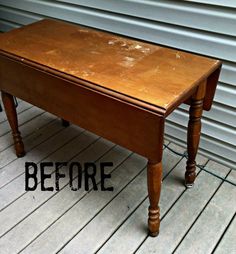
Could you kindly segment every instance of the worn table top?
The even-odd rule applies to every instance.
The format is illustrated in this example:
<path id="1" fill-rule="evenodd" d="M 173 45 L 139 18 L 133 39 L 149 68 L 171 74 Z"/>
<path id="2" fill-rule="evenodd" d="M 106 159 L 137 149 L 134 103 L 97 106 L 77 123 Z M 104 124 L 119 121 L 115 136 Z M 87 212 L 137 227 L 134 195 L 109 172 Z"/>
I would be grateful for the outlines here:
<path id="1" fill-rule="evenodd" d="M 166 110 L 187 93 L 202 79 L 219 67 L 220 63 L 219 61 L 172 49 L 119 36 L 112 34 L 59 21 L 51 20 L 43 20 L 21 28 L 16 29 L 0 36 L 0 49 L 2 53 L 9 53 L 14 55 L 22 61 L 30 60 L 29 61 L 77 78 L 82 79 L 119 94 L 123 94 L 138 101 Z"/>

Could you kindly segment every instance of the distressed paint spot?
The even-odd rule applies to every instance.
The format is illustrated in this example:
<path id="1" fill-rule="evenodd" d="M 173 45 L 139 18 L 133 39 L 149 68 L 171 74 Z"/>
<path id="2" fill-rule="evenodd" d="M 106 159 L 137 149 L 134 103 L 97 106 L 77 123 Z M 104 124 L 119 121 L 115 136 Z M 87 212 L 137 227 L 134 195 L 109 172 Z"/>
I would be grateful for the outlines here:
<path id="1" fill-rule="evenodd" d="M 95 51 L 91 51 L 92 54 L 97 54 L 97 55 L 101 54 L 101 52 Z"/>
<path id="2" fill-rule="evenodd" d="M 181 57 L 179 53 L 177 51 L 175 55 L 176 57 L 176 59 L 180 59 Z"/>
<path id="3" fill-rule="evenodd" d="M 84 71 L 80 74 L 84 77 L 88 77 L 89 75 L 89 73 L 85 71 Z"/>
<path id="4" fill-rule="evenodd" d="M 135 59 L 131 57 L 127 57 L 127 55 L 120 64 L 121 65 L 125 67 L 133 67 L 135 63 Z"/>
<path id="5" fill-rule="evenodd" d="M 138 44 L 137 45 L 133 44 L 131 46 L 130 44 L 127 48 L 128 51 L 136 50 L 141 52 L 145 54 L 146 54 L 150 52 L 150 48 L 144 47 Z"/>
<path id="6" fill-rule="evenodd" d="M 155 66 L 157 67 L 152 70 L 156 73 L 159 73 L 160 71 L 160 67 L 159 66 Z"/>
<path id="7" fill-rule="evenodd" d="M 92 75 L 96 74 L 90 70 L 85 70 L 81 72 L 82 77 L 94 76 Z"/>
<path id="8" fill-rule="evenodd" d="M 165 103 L 164 106 L 165 108 L 168 107 L 169 103 Z"/>
<path id="9" fill-rule="evenodd" d="M 85 29 L 78 29 L 77 31 L 84 33 L 88 33 L 89 31 Z"/>
<path id="10" fill-rule="evenodd" d="M 145 87 L 143 87 L 137 90 L 141 91 L 139 92 L 149 93 L 149 90 Z"/>
<path id="11" fill-rule="evenodd" d="M 46 54 L 51 55 L 55 54 L 57 51 L 56 49 L 52 49 L 54 50 L 50 50 L 46 52 Z"/>
<path id="12" fill-rule="evenodd" d="M 115 43 L 115 41 L 108 41 L 109 46 L 110 45 L 114 45 Z"/>
<path id="13" fill-rule="evenodd" d="M 131 57 L 127 57 L 126 55 L 125 59 L 128 61 L 134 61 L 135 59 Z"/>
<path id="14" fill-rule="evenodd" d="M 76 75 L 80 73 L 79 71 L 75 71 L 71 70 L 70 73 L 72 75 Z"/>
<path id="15" fill-rule="evenodd" d="M 150 48 L 142 48 L 141 52 L 142 51 L 144 53 L 149 53 L 150 52 Z"/>
<path id="16" fill-rule="evenodd" d="M 151 50 L 150 48 L 142 46 L 142 45 L 135 43 L 131 43 L 125 39 L 115 38 L 116 39 L 110 40 L 108 41 L 108 45 L 110 45 L 121 44 L 119 45 L 125 49 L 123 50 L 130 51 L 137 50 L 145 54 L 149 53 Z"/>

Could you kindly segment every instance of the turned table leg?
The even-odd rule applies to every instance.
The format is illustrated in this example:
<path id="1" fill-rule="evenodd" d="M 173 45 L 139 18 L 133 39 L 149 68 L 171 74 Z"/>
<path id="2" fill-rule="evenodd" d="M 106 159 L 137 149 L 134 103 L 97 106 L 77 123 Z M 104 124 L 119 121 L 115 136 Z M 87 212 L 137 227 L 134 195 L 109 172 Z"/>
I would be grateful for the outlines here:
<path id="1" fill-rule="evenodd" d="M 205 89 L 206 83 L 204 80 L 199 86 L 197 90 L 193 96 L 192 95 L 189 113 L 189 121 L 188 125 L 187 142 L 187 147 L 188 157 L 185 175 L 185 184 L 187 188 L 191 188 L 193 186 L 196 176 L 196 164 L 195 160 L 197 153 L 200 139 L 201 129 L 201 120 L 203 109 L 203 102 L 205 94 Z"/>
<path id="2" fill-rule="evenodd" d="M 70 126 L 70 125 L 69 121 L 65 120 L 66 119 L 61 119 L 62 125 L 63 127 L 67 127 Z"/>
<path id="3" fill-rule="evenodd" d="M 148 190 L 149 199 L 150 203 L 149 209 L 148 220 L 149 235 L 152 236 L 157 236 L 159 232 L 160 222 L 160 210 L 158 205 L 160 197 L 161 188 L 162 172 L 162 164 L 161 162 L 154 164 L 149 161 L 147 167 Z"/>
<path id="4" fill-rule="evenodd" d="M 13 96 L 7 93 L 2 91 L 2 99 L 4 106 L 7 118 L 11 128 L 14 142 L 15 149 L 17 157 L 23 157 L 25 154 L 24 147 L 20 133 L 18 129 L 17 113 L 16 112 L 14 100 Z"/>

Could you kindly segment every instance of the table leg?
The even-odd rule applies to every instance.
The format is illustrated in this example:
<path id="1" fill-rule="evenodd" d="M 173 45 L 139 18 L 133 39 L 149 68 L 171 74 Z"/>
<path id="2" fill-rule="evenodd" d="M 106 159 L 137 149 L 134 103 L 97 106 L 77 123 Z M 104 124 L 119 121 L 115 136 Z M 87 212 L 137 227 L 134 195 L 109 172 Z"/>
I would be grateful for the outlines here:
<path id="1" fill-rule="evenodd" d="M 18 123 L 16 110 L 13 96 L 7 93 L 2 91 L 2 99 L 4 106 L 7 118 L 11 128 L 14 142 L 15 149 L 17 157 L 23 157 L 25 154 L 24 147 L 20 133 L 18 129 Z"/>
<path id="2" fill-rule="evenodd" d="M 150 204 L 149 209 L 148 227 L 149 229 L 149 235 L 154 237 L 158 235 L 159 231 L 160 221 L 160 210 L 158 205 L 160 197 L 161 188 L 162 172 L 162 164 L 161 162 L 154 164 L 149 161 L 147 166 L 148 192 Z"/>
<path id="3" fill-rule="evenodd" d="M 65 127 L 69 127 L 70 125 L 69 121 L 65 120 L 66 119 L 61 119 L 62 123 L 62 126 Z"/>
<path id="4" fill-rule="evenodd" d="M 195 160 L 197 153 L 200 139 L 201 129 L 201 120 L 203 109 L 203 102 L 205 94 L 205 91 L 206 83 L 204 80 L 204 82 L 200 84 L 197 90 L 193 96 L 192 95 L 189 113 L 189 121 L 188 125 L 187 142 L 187 147 L 188 157 L 185 175 L 185 184 L 187 188 L 192 188 L 196 177 L 196 164 Z"/>

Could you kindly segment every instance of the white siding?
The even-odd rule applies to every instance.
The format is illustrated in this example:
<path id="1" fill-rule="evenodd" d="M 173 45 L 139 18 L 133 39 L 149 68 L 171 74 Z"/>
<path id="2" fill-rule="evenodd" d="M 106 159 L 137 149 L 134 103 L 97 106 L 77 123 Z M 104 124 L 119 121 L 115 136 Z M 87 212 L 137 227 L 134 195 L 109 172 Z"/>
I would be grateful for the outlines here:
<path id="1" fill-rule="evenodd" d="M 115 0 L 62 0 L 58 1 L 26 0 L 0 0 L 0 31 L 6 31 L 36 21 L 44 17 L 51 17 L 122 34 L 141 39 L 221 59 L 224 62 L 215 98 L 214 104 L 211 111 L 204 114 L 201 144 L 201 152 L 210 157 L 236 169 L 236 6 L 235 1 L 231 0 L 224 1 L 212 0 L 207 2 L 198 0 L 193 1 L 147 0 L 123 0 L 119 1 Z M 177 110 L 167 119 L 166 133 L 166 137 L 183 145 L 186 138 L 186 126 L 188 118 L 187 109 L 187 105 L 183 105 Z"/>

